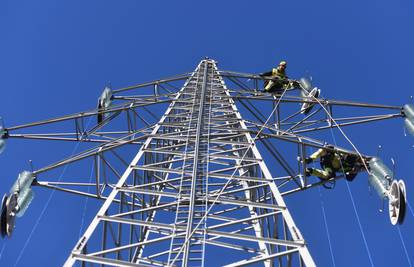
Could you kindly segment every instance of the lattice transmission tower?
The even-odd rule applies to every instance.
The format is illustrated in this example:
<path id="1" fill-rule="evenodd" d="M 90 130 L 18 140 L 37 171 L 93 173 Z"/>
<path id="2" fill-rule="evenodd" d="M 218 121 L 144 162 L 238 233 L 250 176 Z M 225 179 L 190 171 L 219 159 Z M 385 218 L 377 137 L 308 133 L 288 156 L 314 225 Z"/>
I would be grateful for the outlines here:
<path id="1" fill-rule="evenodd" d="M 1 127 L 1 147 L 10 138 L 82 142 L 90 147 L 83 151 L 45 167 L 21 173 L 10 191 L 2 200 L 1 231 L 4 236 L 11 236 L 15 223 L 15 218 L 23 215 L 33 197 L 32 190 L 37 186 L 102 200 L 102 206 L 67 258 L 65 266 L 90 263 L 115 266 L 240 266 L 257 264 L 268 266 L 316 266 L 304 237 L 294 221 L 283 197 L 320 185 L 328 187 L 347 175 L 340 174 L 325 180 L 307 174 L 307 157 L 311 150 L 322 149 L 360 157 L 362 165 L 360 171 L 368 171 L 371 182 L 381 196 L 390 199 L 390 216 L 394 223 L 403 221 L 406 188 L 387 173 L 387 168 L 376 158 L 364 155 L 353 149 L 347 150 L 317 138 L 325 130 L 388 119 L 405 117 L 408 125 L 414 112 L 410 105 L 403 107 L 330 100 L 299 93 L 300 88 L 290 88 L 276 94 L 263 93 L 261 82 L 267 79 L 257 75 L 218 70 L 215 60 L 203 59 L 193 72 L 147 83 L 114 90 L 107 86 L 99 99 L 97 109 L 33 123 L 11 127 Z M 80 179 L 49 181 L 47 173 L 70 164 L 78 164 L 85 161 L 93 163 L 93 178 L 90 182 Z M 51 125 L 60 125 L 52 132 L 47 132 Z M 313 89 L 304 81 L 302 90 Z M 348 115 L 360 110 L 363 115 Z M 378 168 L 384 173 L 374 173 Z M 339 117 L 333 116 L 338 109 Z"/>

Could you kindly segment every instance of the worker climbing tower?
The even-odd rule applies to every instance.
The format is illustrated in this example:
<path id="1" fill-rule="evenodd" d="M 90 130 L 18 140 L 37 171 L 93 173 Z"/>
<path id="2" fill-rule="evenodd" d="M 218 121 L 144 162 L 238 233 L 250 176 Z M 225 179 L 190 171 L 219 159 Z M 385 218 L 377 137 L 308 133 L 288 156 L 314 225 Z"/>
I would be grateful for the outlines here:
<path id="1" fill-rule="evenodd" d="M 33 198 L 31 191 L 38 186 L 102 200 L 103 204 L 68 256 L 64 266 L 91 263 L 113 266 L 239 266 L 253 264 L 268 266 L 315 266 L 305 239 L 290 213 L 283 197 L 320 185 L 330 188 L 339 178 L 349 178 L 345 173 L 325 180 L 307 175 L 306 157 L 309 149 L 324 149 L 341 155 L 353 154 L 361 164 L 357 172 L 367 171 L 370 175 L 370 181 L 382 197 L 390 200 L 390 216 L 394 225 L 403 221 L 405 206 L 405 185 L 388 174 L 387 169 L 379 159 L 364 155 L 357 151 L 342 148 L 303 134 L 381 120 L 404 117 L 411 108 L 328 100 L 311 95 L 313 89 L 308 80 L 302 79 L 300 88 L 288 88 L 277 94 L 261 93 L 259 82 L 266 79 L 258 75 L 219 71 L 215 60 L 203 59 L 193 72 L 166 79 L 114 90 L 107 86 L 98 101 L 98 108 L 94 110 L 14 127 L 0 127 L 1 146 L 10 138 L 22 138 L 72 141 L 90 144 L 91 148 L 41 169 L 23 172 L 7 195 L 3 198 L 0 230 L 4 236 L 11 236 L 15 223 L 15 216 L 22 216 Z M 93 162 L 94 181 L 45 181 L 46 174 L 53 169 L 84 160 Z M 41 133 L 21 133 L 22 129 L 32 128 L 64 122 L 65 127 L 75 127 L 74 132 L 66 131 L 59 134 Z M 363 108 L 381 112 L 365 116 L 350 116 L 340 119 L 334 119 L 334 108 Z M 117 151 L 124 146 L 133 151 L 130 157 Z M 259 110 L 253 101 L 267 105 Z M 181 88 L 171 84 L 185 80 Z M 228 88 L 225 79 L 232 83 L 235 88 Z M 281 109 L 282 104 L 287 106 L 284 116 Z M 240 108 L 250 115 L 243 116 Z M 283 148 L 279 147 L 277 142 L 283 143 Z M 297 89 L 306 92 L 297 94 Z"/>

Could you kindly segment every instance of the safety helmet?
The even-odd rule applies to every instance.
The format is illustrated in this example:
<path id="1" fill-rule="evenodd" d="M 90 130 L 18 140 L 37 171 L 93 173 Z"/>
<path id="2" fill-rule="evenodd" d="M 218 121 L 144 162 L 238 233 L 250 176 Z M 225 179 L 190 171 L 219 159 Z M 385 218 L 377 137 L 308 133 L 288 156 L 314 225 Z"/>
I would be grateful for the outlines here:
<path id="1" fill-rule="evenodd" d="M 286 66 L 287 64 L 287 62 L 285 61 L 281 61 L 279 64 L 279 66 Z"/>

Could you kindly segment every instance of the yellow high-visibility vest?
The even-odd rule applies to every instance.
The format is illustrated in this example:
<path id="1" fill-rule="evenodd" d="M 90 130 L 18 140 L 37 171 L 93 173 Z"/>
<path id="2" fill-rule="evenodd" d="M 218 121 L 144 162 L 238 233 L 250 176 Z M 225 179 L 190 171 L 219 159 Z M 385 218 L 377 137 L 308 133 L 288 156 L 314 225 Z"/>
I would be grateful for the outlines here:
<path id="1" fill-rule="evenodd" d="M 272 71 L 272 76 L 282 78 L 287 78 L 286 73 L 283 69 L 282 71 L 279 67 L 277 68 L 273 68 Z"/>

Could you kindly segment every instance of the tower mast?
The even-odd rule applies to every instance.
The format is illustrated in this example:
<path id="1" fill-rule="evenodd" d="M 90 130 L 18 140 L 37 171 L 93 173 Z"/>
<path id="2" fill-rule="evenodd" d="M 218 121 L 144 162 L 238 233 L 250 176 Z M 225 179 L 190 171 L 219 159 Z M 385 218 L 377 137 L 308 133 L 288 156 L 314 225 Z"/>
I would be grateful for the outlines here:
<path id="1" fill-rule="evenodd" d="M 281 265 L 296 265 L 315 266 L 304 239 L 294 221 L 255 143 L 256 137 L 252 136 L 236 106 L 213 60 L 205 59 L 200 62 L 140 148 L 85 232 L 79 240 L 64 265 L 71 266 L 76 262 L 90 262 L 108 265 L 127 266 L 154 266 L 208 266 L 213 255 L 222 255 L 214 259 L 214 264 L 232 266 L 260 263 L 271 266 L 276 262 Z M 98 239 L 101 246 L 95 246 Z"/>

